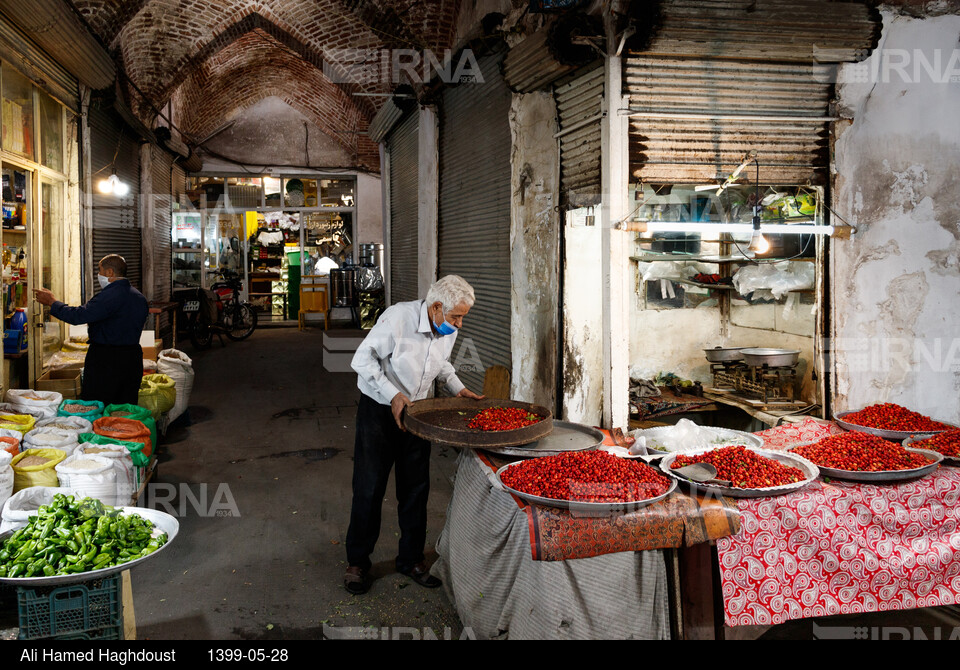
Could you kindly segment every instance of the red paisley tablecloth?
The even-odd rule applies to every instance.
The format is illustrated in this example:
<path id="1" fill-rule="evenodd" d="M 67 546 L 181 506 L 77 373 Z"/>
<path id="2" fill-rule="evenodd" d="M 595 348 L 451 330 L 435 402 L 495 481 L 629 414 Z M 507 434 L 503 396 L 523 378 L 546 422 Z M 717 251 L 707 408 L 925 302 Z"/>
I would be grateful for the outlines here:
<path id="1" fill-rule="evenodd" d="M 960 469 L 942 466 L 934 474 L 913 482 L 882 485 L 820 480 L 799 492 L 774 498 L 740 499 L 741 529 L 735 536 L 717 539 L 726 625 L 776 625 L 789 620 L 833 615 L 960 604 Z M 811 420 L 762 432 L 766 448 L 779 448 L 816 439 L 840 431 L 836 426 Z"/>

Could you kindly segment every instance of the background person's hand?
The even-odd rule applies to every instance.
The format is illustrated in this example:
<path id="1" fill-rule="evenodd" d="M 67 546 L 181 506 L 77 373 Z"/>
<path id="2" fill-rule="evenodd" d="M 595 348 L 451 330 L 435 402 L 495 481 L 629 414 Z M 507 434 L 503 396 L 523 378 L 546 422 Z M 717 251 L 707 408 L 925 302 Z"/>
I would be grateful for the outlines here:
<path id="1" fill-rule="evenodd" d="M 409 398 L 401 392 L 395 395 L 391 401 L 391 408 L 393 416 L 399 428 L 404 431 L 406 430 L 403 425 L 402 418 L 402 414 L 405 408 L 411 404 L 412 404 Z"/>
<path id="2" fill-rule="evenodd" d="M 38 289 L 34 289 L 34 293 L 35 299 L 43 305 L 48 306 L 52 305 L 57 300 L 51 290 L 44 288 L 40 288 Z"/>
<path id="3" fill-rule="evenodd" d="M 464 388 L 458 393 L 458 397 L 464 397 L 476 400 L 481 400 L 485 398 L 485 395 L 479 395 L 466 388 Z"/>

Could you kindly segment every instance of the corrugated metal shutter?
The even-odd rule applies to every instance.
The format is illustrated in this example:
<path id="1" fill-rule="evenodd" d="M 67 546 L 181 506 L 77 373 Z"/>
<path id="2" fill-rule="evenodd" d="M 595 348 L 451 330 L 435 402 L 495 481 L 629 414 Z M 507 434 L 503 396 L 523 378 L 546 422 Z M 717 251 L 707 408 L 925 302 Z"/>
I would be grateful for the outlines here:
<path id="1" fill-rule="evenodd" d="M 160 148 L 152 145 L 151 167 L 152 171 L 154 228 L 154 299 L 160 301 L 169 301 L 171 294 L 172 272 L 172 227 L 171 202 L 172 186 L 171 181 L 172 155 Z"/>
<path id="2" fill-rule="evenodd" d="M 9 22 L 4 16 L 0 15 L 0 57 L 60 102 L 76 113 L 79 108 L 79 92 L 77 79 L 44 51 L 33 43 L 21 30 Z M 24 6 L 23 11 L 30 11 Z"/>
<path id="3" fill-rule="evenodd" d="M 477 370 L 461 369 L 457 374 L 467 386 L 478 392 L 482 387 L 485 368 L 495 365 L 511 366 L 511 273 L 510 254 L 511 140 L 509 114 L 512 97 L 498 70 L 499 56 L 486 56 L 479 61 L 484 83 L 466 83 L 443 90 L 440 107 L 440 178 L 438 240 L 438 275 L 459 274 L 475 288 L 476 302 L 464 322 L 453 357 L 454 362 L 470 363 L 474 346 L 480 363 Z"/>
<path id="4" fill-rule="evenodd" d="M 560 174 L 563 204 L 572 207 L 579 207 L 599 204 L 601 197 L 601 117 L 604 87 L 604 70 L 602 66 L 593 69 L 557 86 L 554 93 L 556 102 L 560 132 Z"/>
<path id="5" fill-rule="evenodd" d="M 141 228 L 139 218 L 140 167 L 139 152 L 140 141 L 111 108 L 93 103 L 91 107 L 89 117 L 91 140 L 91 160 L 95 183 L 102 177 L 110 175 L 112 168 L 116 168 L 119 179 L 129 185 L 129 194 L 121 198 L 111 194 L 101 194 L 95 188 L 93 195 L 93 223 L 92 239 L 94 264 L 103 256 L 114 253 L 122 255 L 127 263 L 127 274 L 133 286 L 142 289 L 141 255 L 142 251 Z M 94 284 L 94 291 L 99 293 L 99 285 Z"/>
<path id="6" fill-rule="evenodd" d="M 417 107 L 411 112 L 394 128 L 387 141 L 389 154 L 390 224 L 390 294 L 392 303 L 415 300 L 421 297 L 418 290 L 418 151 L 419 111 Z"/>
<path id="7" fill-rule="evenodd" d="M 726 178 L 743 160 L 747 151 L 756 150 L 760 166 L 760 182 L 786 184 L 827 183 L 829 104 L 834 84 L 830 68 L 837 62 L 861 60 L 876 46 L 880 29 L 879 13 L 862 3 L 807 0 L 802 2 L 739 0 L 666 0 L 658 5 L 654 33 L 641 51 L 629 50 L 624 69 L 624 93 L 629 96 L 631 172 L 636 179 L 656 183 L 708 183 Z M 752 171 L 743 177 L 752 183 L 756 178 Z"/>

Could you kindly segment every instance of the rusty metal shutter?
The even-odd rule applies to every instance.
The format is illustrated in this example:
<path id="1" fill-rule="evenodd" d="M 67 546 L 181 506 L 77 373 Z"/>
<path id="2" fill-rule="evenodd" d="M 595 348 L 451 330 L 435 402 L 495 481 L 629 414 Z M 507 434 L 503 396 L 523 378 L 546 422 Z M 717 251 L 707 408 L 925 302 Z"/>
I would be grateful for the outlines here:
<path id="1" fill-rule="evenodd" d="M 92 229 L 93 263 L 97 263 L 103 256 L 114 253 L 122 255 L 127 263 L 127 275 L 133 286 L 142 289 L 141 257 L 142 251 L 141 229 L 139 217 L 140 167 L 139 153 L 140 141 L 109 104 L 102 106 L 94 102 L 91 106 L 89 116 L 91 143 L 91 160 L 94 182 L 105 176 L 109 176 L 114 166 L 120 180 L 129 185 L 129 193 L 121 198 L 111 194 L 101 194 L 94 187 L 93 196 Z M 95 282 L 93 292 L 98 293 L 101 288 Z"/>
<path id="2" fill-rule="evenodd" d="M 726 178 L 752 149 L 758 153 L 761 183 L 800 184 L 825 184 L 829 162 L 828 136 L 833 79 L 830 68 L 838 62 L 863 59 L 876 44 L 879 34 L 879 15 L 861 3 L 814 0 L 798 3 L 775 0 L 758 3 L 751 0 L 666 0 L 661 3 L 658 28 L 641 51 L 629 50 L 625 60 L 623 86 L 629 98 L 631 172 L 636 179 L 656 183 L 709 183 Z"/>
<path id="3" fill-rule="evenodd" d="M 554 92 L 557 108 L 559 128 L 561 201 L 565 206 L 580 207 L 599 204 L 601 197 L 601 127 L 604 86 L 604 70 L 602 66 L 580 73 L 571 80 L 558 85 Z"/>
<path id="4" fill-rule="evenodd" d="M 153 244 L 154 280 L 154 299 L 158 301 L 169 301 L 172 293 L 172 173 L 173 156 L 166 151 L 152 144 L 151 166 L 152 170 L 154 234 Z"/>
<path id="5" fill-rule="evenodd" d="M 0 57 L 72 111 L 76 112 L 79 108 L 79 92 L 77 78 L 32 41 L 26 34 L 13 24 L 4 16 L 0 14 Z M 23 5 L 19 13 L 30 12 Z"/>
<path id="6" fill-rule="evenodd" d="M 390 295 L 392 303 L 414 300 L 420 298 L 418 287 L 418 156 L 419 108 L 414 108 L 391 132 L 386 143 L 389 159 L 389 201 L 390 205 L 389 238 Z"/>
<path id="7" fill-rule="evenodd" d="M 511 140 L 509 117 L 512 94 L 501 77 L 498 67 L 502 55 L 482 57 L 479 62 L 483 83 L 465 83 L 444 89 L 440 103 L 440 179 L 438 237 L 438 275 L 456 274 L 462 276 L 475 290 L 476 302 L 463 324 L 452 359 L 455 363 L 478 364 L 475 369 L 460 368 L 457 375 L 470 388 L 478 392 L 482 387 L 485 368 L 496 364 L 511 368 L 511 273 L 510 254 Z"/>

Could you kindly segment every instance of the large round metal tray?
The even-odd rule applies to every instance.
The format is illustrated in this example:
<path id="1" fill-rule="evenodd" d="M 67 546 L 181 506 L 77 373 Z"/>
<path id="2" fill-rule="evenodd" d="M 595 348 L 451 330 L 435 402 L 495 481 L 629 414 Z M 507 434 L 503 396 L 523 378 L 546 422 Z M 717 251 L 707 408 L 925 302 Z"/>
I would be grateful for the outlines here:
<path id="1" fill-rule="evenodd" d="M 518 401 L 495 399 L 472 400 L 468 398 L 454 397 L 428 399 L 417 401 L 408 406 L 404 415 L 404 425 L 408 431 L 421 438 L 455 447 L 480 449 L 517 446 L 532 443 L 549 434 L 552 429 L 552 413 L 547 408 Z M 480 411 L 491 407 L 518 407 L 546 418 L 535 424 L 510 431 L 484 431 L 467 428 L 467 422 Z"/>
<path id="2" fill-rule="evenodd" d="M 902 446 L 918 449 L 926 449 L 923 445 L 923 441 L 933 436 L 919 437 L 912 437 L 905 439 Z M 942 464 L 956 466 L 960 466 L 960 457 L 957 457 L 941 454 L 942 458 Z M 928 451 L 935 451 L 937 454 L 936 450 L 931 449 Z"/>
<path id="3" fill-rule="evenodd" d="M 67 584 L 78 583 L 110 576 L 134 567 L 156 556 L 169 546 L 175 538 L 179 530 L 179 523 L 176 518 L 168 514 L 157 510 L 135 507 L 124 507 L 120 509 L 124 515 L 136 514 L 152 522 L 156 527 L 154 535 L 164 532 L 168 535 L 166 543 L 157 550 L 147 556 L 115 566 L 90 571 L 67 575 L 4 578 L 0 578 L 0 583 L 9 585 L 39 587 L 54 587 Z M 0 545 L 17 531 L 9 530 L 0 535 Z"/>
<path id="4" fill-rule="evenodd" d="M 940 430 L 923 432 L 911 431 L 897 431 L 874 428 L 858 425 L 844 420 L 844 417 L 862 410 L 851 410 L 834 414 L 834 420 L 839 426 L 849 431 L 863 432 L 868 433 L 893 441 L 902 441 L 912 436 L 927 437 L 953 429 L 958 429 L 958 427 L 938 420 L 940 422 L 950 427 L 946 429 Z"/>
<path id="5" fill-rule="evenodd" d="M 707 360 L 712 363 L 733 362 L 741 362 L 743 359 L 742 350 L 746 347 L 724 347 L 718 346 L 712 349 L 704 349 Z"/>
<path id="6" fill-rule="evenodd" d="M 508 468 L 520 465 L 524 461 L 520 461 L 502 466 L 496 473 L 502 487 L 507 491 L 527 502 L 534 505 L 566 509 L 574 513 L 582 513 L 586 515 L 595 515 L 612 512 L 632 511 L 663 500 L 676 490 L 677 486 L 676 480 L 672 479 L 669 487 L 664 493 L 654 497 L 642 500 L 613 503 L 586 502 L 545 498 L 518 491 L 506 485 L 502 480 L 501 476 Z"/>
<path id="7" fill-rule="evenodd" d="M 935 451 L 910 447 L 906 450 L 926 456 L 930 461 L 929 465 L 909 470 L 877 471 L 872 472 L 843 470 L 821 466 L 817 466 L 821 476 L 830 478 L 861 482 L 884 483 L 894 483 L 921 478 L 935 471 L 943 459 L 943 455 Z M 797 447 L 804 446 L 798 444 L 788 448 L 788 453 Z"/>
<path id="8" fill-rule="evenodd" d="M 718 434 L 718 439 L 723 440 L 707 448 L 717 448 L 737 444 L 741 444 L 750 448 L 759 449 L 764 446 L 763 438 L 751 433 L 730 429 L 701 426 Z M 661 444 L 671 431 L 675 430 L 675 426 L 660 426 L 634 431 L 631 435 L 635 437 L 645 437 L 647 441 L 646 453 L 650 455 L 659 455 L 676 452 L 660 449 L 655 446 L 650 446 L 650 441 L 657 441 Z"/>
<path id="9" fill-rule="evenodd" d="M 799 350 L 791 350 L 771 348 L 745 348 L 740 351 L 744 363 L 749 366 L 760 366 L 765 365 L 772 367 L 792 366 L 798 363 L 800 352 Z"/>
<path id="10" fill-rule="evenodd" d="M 600 430 L 581 424 L 555 420 L 551 423 L 553 427 L 549 434 L 534 442 L 513 447 L 488 448 L 488 450 L 502 455 L 518 457 L 537 457 L 555 455 L 565 452 L 576 451 L 584 451 L 597 448 L 603 444 L 604 436 Z"/>
<path id="11" fill-rule="evenodd" d="M 774 487 L 750 489 L 703 483 L 688 479 L 671 470 L 670 466 L 680 454 L 676 453 L 669 454 L 660 461 L 660 467 L 662 471 L 673 478 L 688 484 L 692 488 L 697 488 L 724 496 L 736 498 L 751 498 L 779 496 L 798 491 L 817 479 L 821 472 L 817 465 L 806 459 L 788 452 L 752 448 L 750 449 L 760 455 L 799 469 L 806 475 L 805 481 Z M 699 450 L 682 452 L 684 456 L 693 456 L 707 452 L 712 449 Z"/>

